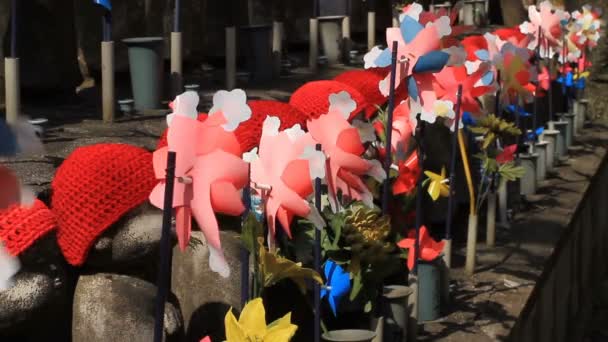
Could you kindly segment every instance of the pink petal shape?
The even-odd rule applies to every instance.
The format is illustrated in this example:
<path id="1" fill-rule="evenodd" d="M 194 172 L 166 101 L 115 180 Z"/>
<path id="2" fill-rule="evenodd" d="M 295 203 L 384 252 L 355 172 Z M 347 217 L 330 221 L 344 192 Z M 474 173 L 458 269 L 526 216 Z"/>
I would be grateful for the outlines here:
<path id="1" fill-rule="evenodd" d="M 204 156 L 199 156 L 196 161 L 193 169 L 190 174 L 195 181 L 193 183 L 193 190 L 194 196 L 191 202 L 192 212 L 205 236 L 209 244 L 219 251 L 221 250 L 221 246 L 219 236 L 219 229 L 212 202 L 220 203 L 227 208 L 234 208 L 243 203 L 235 203 L 236 201 L 240 202 L 240 198 L 222 193 L 215 193 L 212 200 L 212 185 L 216 182 L 231 182 L 235 188 L 241 188 L 246 184 L 248 176 L 248 165 L 242 159 L 221 150 L 217 150 Z"/>
<path id="2" fill-rule="evenodd" d="M 175 214 L 176 222 L 176 232 L 178 240 L 178 244 L 182 252 L 185 251 L 189 243 L 191 234 L 192 214 L 190 207 L 181 206 L 176 208 Z"/>

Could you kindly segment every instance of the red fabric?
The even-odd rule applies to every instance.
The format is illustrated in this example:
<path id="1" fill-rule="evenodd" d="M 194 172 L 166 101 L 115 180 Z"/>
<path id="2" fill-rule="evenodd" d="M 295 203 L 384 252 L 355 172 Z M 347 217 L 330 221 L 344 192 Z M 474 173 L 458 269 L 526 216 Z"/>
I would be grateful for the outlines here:
<path id="1" fill-rule="evenodd" d="M 167 137 L 168 129 L 165 129 L 158 141 L 156 149 L 160 149 L 167 146 Z M 204 113 L 199 113 L 197 120 L 202 122 L 206 120 L 208 114 Z M 172 106 L 172 102 L 171 101 L 170 106 Z"/>
<path id="2" fill-rule="evenodd" d="M 101 234 L 124 215 L 147 200 L 157 181 L 154 173 L 151 153 L 141 148 L 125 144 L 96 144 L 76 149 L 63 163 L 58 169 L 52 182 L 52 211 L 57 216 L 58 228 L 57 238 L 59 246 L 68 262 L 73 265 L 78 266 L 83 264 L 90 248 Z"/>
<path id="3" fill-rule="evenodd" d="M 34 204 L 30 207 L 15 204 L 4 210 L 0 211 L 0 240 L 11 255 L 17 256 L 26 250 L 35 242 L 53 229 L 57 227 L 55 217 L 45 204 L 39 200 L 35 200 Z"/>
<path id="4" fill-rule="evenodd" d="M 235 134 L 241 146 L 242 151 L 246 152 L 259 145 L 262 132 L 263 124 L 267 116 L 274 116 L 280 118 L 281 121 L 280 130 L 288 129 L 299 123 L 304 130 L 306 127 L 306 121 L 307 117 L 302 112 L 290 105 L 282 102 L 270 100 L 250 100 L 248 104 L 252 112 L 251 118 L 243 123 L 235 130 Z"/>
<path id="5" fill-rule="evenodd" d="M 349 71 L 346 71 L 335 77 L 334 80 L 348 85 L 356 89 L 365 97 L 368 104 L 382 106 L 387 102 L 388 98 L 382 95 L 379 89 L 379 83 L 385 78 L 378 72 L 374 72 L 367 70 L 353 70 Z"/>
<path id="6" fill-rule="evenodd" d="M 357 103 L 357 107 L 351 115 L 351 118 L 363 111 L 369 116 L 376 110 L 373 105 L 368 104 L 364 96 L 356 89 L 346 84 L 337 81 L 325 80 L 307 82 L 295 91 L 290 98 L 289 104 L 298 109 L 310 119 L 313 119 L 327 113 L 329 109 L 329 95 L 343 91 L 348 92 L 353 100 Z"/>

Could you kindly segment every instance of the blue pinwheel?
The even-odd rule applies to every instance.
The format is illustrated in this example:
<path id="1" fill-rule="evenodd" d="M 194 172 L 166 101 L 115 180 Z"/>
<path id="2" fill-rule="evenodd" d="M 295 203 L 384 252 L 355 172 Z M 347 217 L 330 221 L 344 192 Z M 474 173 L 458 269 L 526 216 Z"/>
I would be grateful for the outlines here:
<path id="1" fill-rule="evenodd" d="M 4 120 L 0 120 L 0 156 L 8 157 L 16 155 L 18 151 L 17 141 L 15 135 L 9 126 Z"/>
<path id="2" fill-rule="evenodd" d="M 106 10 L 111 11 L 112 8 L 110 0 L 93 0 L 95 4 L 99 5 L 105 8 Z"/>
<path id="3" fill-rule="evenodd" d="M 562 84 L 562 93 L 565 94 L 567 88 L 570 88 L 574 86 L 574 77 L 573 73 L 570 71 L 563 75 L 559 76 L 557 80 L 558 83 Z"/>
<path id="4" fill-rule="evenodd" d="M 542 126 L 533 131 L 528 132 L 527 137 L 529 142 L 530 141 L 536 141 L 536 139 L 540 136 L 541 136 L 544 131 L 544 127 Z"/>
<path id="5" fill-rule="evenodd" d="M 351 288 L 350 277 L 349 273 L 344 271 L 344 269 L 333 261 L 328 259 L 324 266 L 324 273 L 326 280 L 326 286 L 321 289 L 321 298 L 327 297 L 334 316 L 337 316 L 337 307 L 341 299 L 348 294 Z"/>
<path id="6" fill-rule="evenodd" d="M 518 115 L 520 117 L 526 118 L 531 116 L 531 113 L 524 111 L 526 110 L 522 107 L 517 105 L 508 105 L 506 108 L 507 111 L 514 114 Z"/>
<path id="7" fill-rule="evenodd" d="M 462 122 L 465 127 L 472 126 L 476 125 L 476 121 L 471 114 L 471 113 L 465 111 L 465 112 L 462 113 Z"/>

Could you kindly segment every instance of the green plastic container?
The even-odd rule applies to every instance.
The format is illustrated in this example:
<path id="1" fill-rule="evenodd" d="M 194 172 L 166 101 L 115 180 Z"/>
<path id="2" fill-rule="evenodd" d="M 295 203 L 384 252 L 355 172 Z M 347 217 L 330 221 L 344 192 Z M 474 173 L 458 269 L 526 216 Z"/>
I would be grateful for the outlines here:
<path id="1" fill-rule="evenodd" d="M 438 258 L 430 262 L 420 260 L 418 264 L 418 318 L 419 322 L 433 321 L 440 318 L 441 282 L 441 273 L 439 261 L 442 258 Z"/>
<path id="2" fill-rule="evenodd" d="M 163 88 L 162 80 L 163 70 L 163 57 L 164 39 L 161 37 L 143 37 L 139 38 L 130 38 L 122 40 L 127 46 L 128 50 L 130 71 L 133 95 L 135 103 L 135 109 L 139 111 L 150 109 L 156 109 L 160 108 L 161 96 Z"/>

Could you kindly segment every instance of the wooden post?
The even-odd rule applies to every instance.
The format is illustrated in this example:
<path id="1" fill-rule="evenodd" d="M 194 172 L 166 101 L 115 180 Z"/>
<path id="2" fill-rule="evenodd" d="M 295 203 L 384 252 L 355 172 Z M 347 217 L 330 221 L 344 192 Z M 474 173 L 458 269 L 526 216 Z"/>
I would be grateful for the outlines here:
<path id="1" fill-rule="evenodd" d="M 101 41 L 102 61 L 102 101 L 103 121 L 106 123 L 111 123 L 114 121 L 115 111 L 115 89 L 114 66 L 114 41 Z"/>
<path id="2" fill-rule="evenodd" d="M 182 39 L 182 32 L 171 32 L 171 77 L 173 89 L 173 96 L 176 96 L 182 93 L 183 83 L 183 72 Z"/>
<path id="3" fill-rule="evenodd" d="M 16 122 L 20 114 L 20 83 L 19 58 L 5 58 L 5 85 L 6 107 L 6 119 L 7 123 L 12 124 Z"/>
<path id="4" fill-rule="evenodd" d="M 309 22 L 309 65 L 310 71 L 314 73 L 317 71 L 318 49 L 319 40 L 318 23 L 318 18 L 311 18 Z"/>
<path id="5" fill-rule="evenodd" d="M 274 72 L 276 78 L 279 78 L 281 70 L 282 54 L 283 26 L 283 22 L 275 21 L 273 23 L 273 45 L 272 43 Z"/>
<path id="6" fill-rule="evenodd" d="M 342 46 L 343 52 L 342 50 L 343 58 L 346 65 L 350 64 L 351 37 L 351 31 L 350 16 L 346 15 L 342 21 L 342 42 L 343 42 Z"/>
<path id="7" fill-rule="evenodd" d="M 368 29 L 368 44 L 367 42 L 368 47 L 368 51 L 372 49 L 375 45 L 375 37 L 376 17 L 376 13 L 372 11 L 371 11 L 369 12 L 368 13 L 368 23 L 367 21 L 368 26 L 367 31 Z"/>

